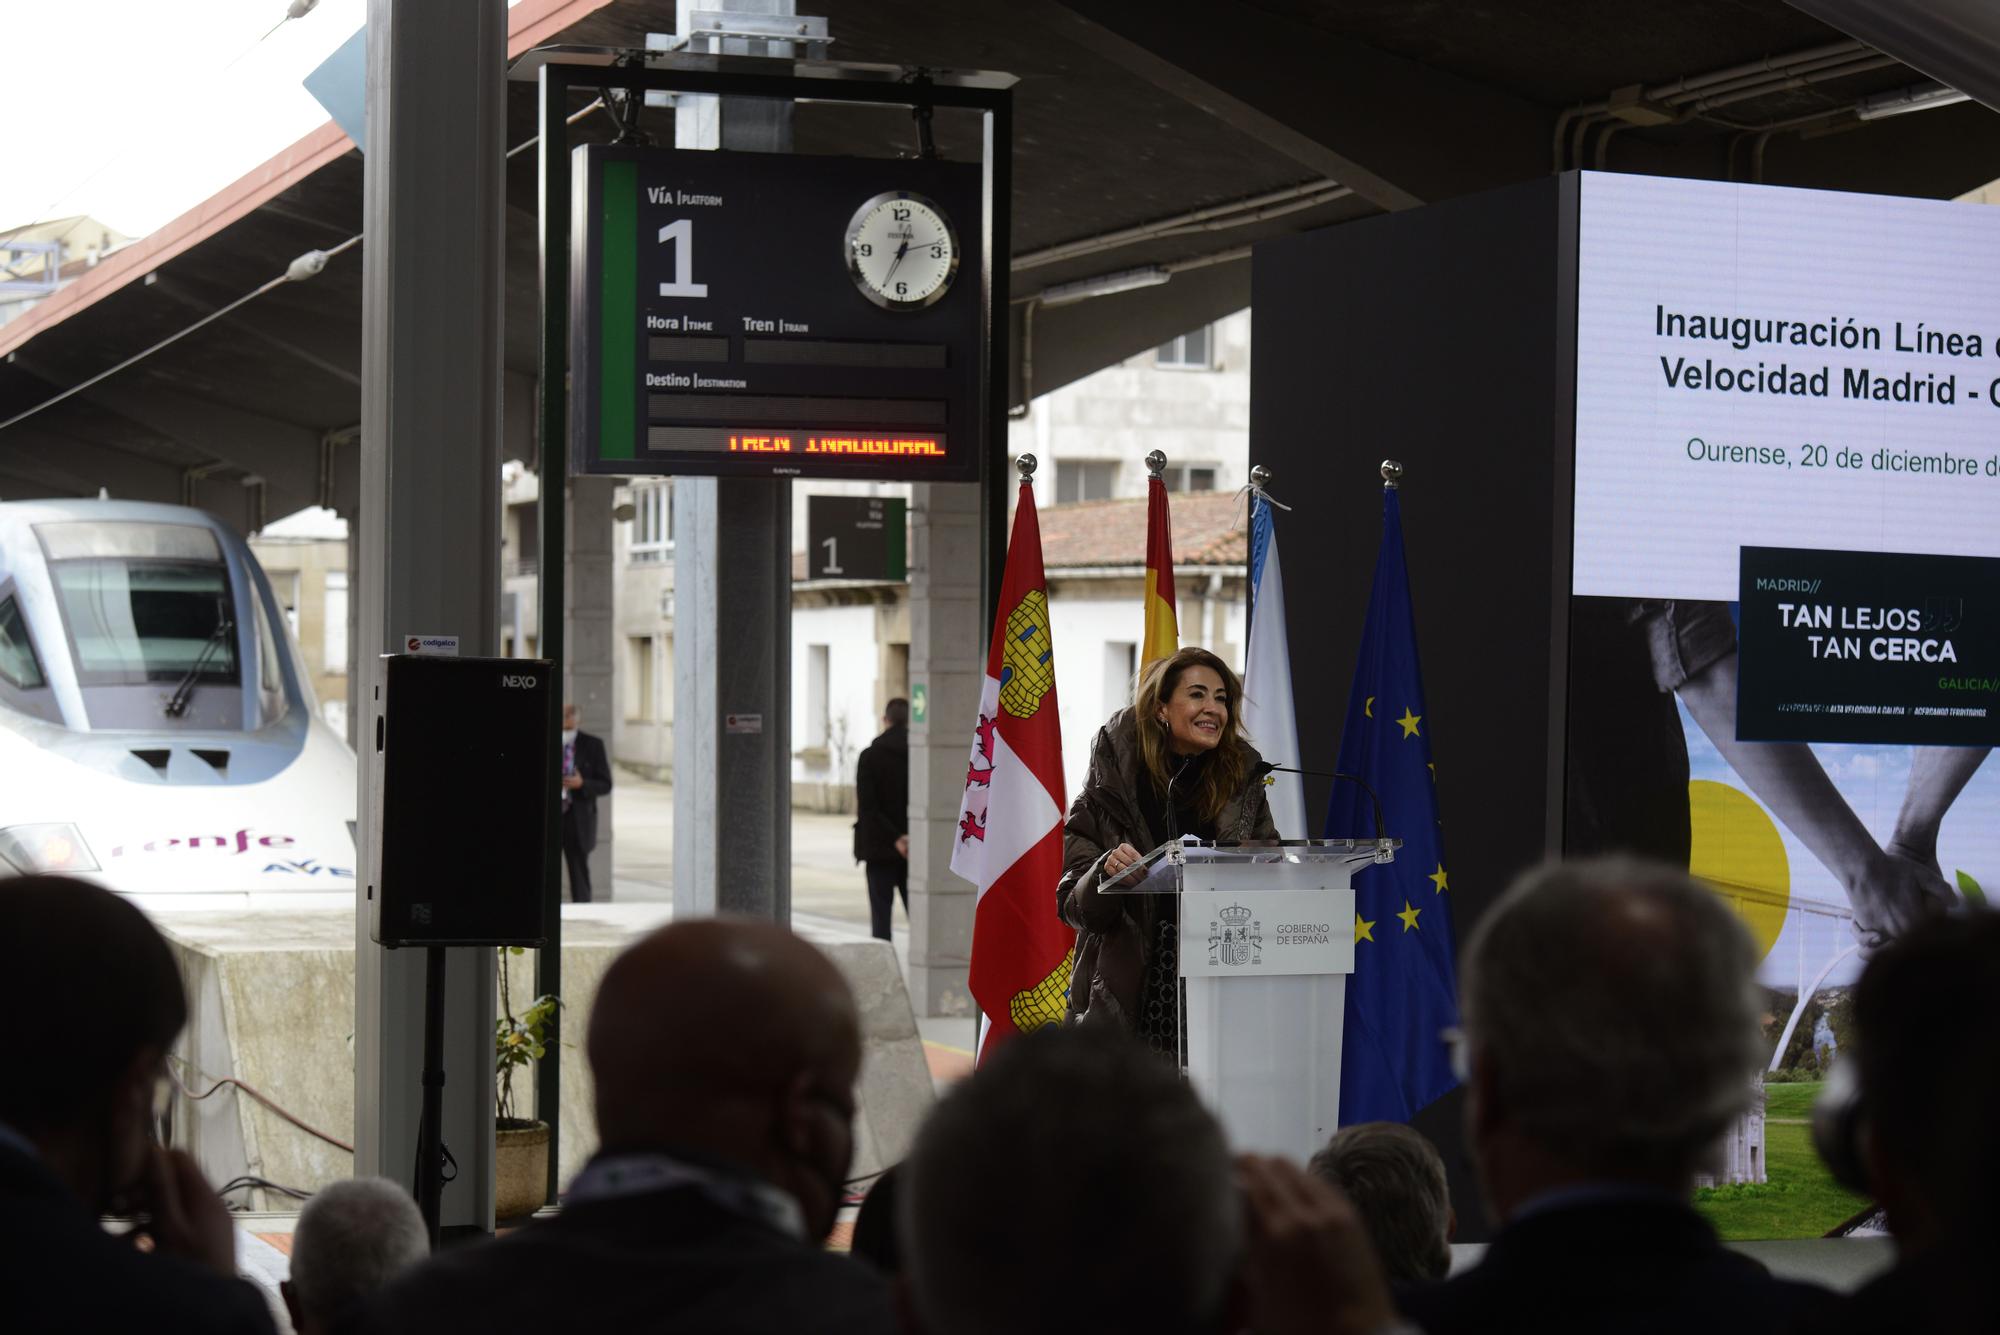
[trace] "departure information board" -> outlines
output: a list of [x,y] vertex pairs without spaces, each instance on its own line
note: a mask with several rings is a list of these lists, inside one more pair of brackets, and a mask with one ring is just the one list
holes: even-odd
[[575,473],[770,476],[968,481],[980,476],[988,321],[983,170],[978,164],[590,145],[574,150],[571,364],[571,463]]

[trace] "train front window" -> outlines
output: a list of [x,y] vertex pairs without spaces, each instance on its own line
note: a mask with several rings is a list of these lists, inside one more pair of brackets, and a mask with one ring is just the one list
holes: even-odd
[[27,689],[40,688],[45,681],[28,636],[26,625],[13,596],[0,599],[0,679],[18,688]]
[[175,561],[95,558],[54,562],[50,567],[76,656],[79,681],[87,685],[135,684],[179,681],[193,672],[200,681],[231,683],[239,681],[237,638],[233,633],[232,598],[223,565]]

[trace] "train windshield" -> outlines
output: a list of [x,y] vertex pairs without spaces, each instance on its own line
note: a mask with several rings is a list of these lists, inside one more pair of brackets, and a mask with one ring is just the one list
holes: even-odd
[[74,652],[81,685],[139,684],[194,679],[232,684],[239,680],[238,637],[233,632],[233,601],[221,552],[211,532],[195,526],[139,523],[63,523],[37,526]]

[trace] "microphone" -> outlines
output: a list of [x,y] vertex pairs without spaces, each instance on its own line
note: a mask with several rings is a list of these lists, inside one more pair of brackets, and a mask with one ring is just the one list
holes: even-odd
[[1369,797],[1372,803],[1376,841],[1380,842],[1387,839],[1381,801],[1374,789],[1358,776],[1349,773],[1334,771],[1322,771],[1273,765],[1269,767],[1270,772],[1280,772],[1349,782],[1361,788]]

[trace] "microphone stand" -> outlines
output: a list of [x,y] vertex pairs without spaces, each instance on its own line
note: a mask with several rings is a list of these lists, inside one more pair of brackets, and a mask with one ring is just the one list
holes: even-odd
[[1376,840],[1379,844],[1387,839],[1383,810],[1379,796],[1372,787],[1356,775],[1335,771],[1323,771],[1292,767],[1272,766],[1270,771],[1349,782],[1359,787],[1369,796],[1372,805]]

